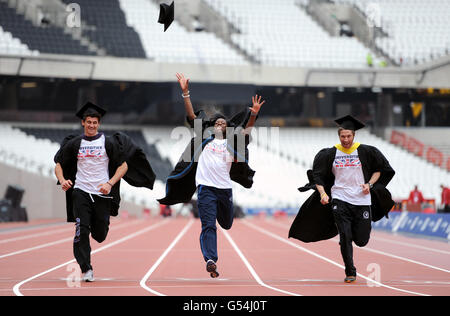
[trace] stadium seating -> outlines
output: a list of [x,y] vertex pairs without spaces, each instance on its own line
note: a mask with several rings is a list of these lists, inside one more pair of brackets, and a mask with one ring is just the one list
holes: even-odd
[[[246,189],[233,182],[233,196],[235,203],[245,208],[296,208],[306,200],[312,191],[305,193],[299,193],[297,188],[307,183],[306,171],[311,167],[315,155],[321,148],[330,147],[338,142],[336,129],[320,128],[279,128],[279,139],[272,137],[266,138],[255,128],[252,133],[254,140],[249,146],[250,155],[249,164],[256,171],[253,188]],[[30,128],[14,128],[8,124],[0,124],[0,162],[49,177],[54,177],[54,169],[53,156],[59,148],[60,137],[69,133],[70,129]],[[144,206],[155,207],[157,198],[165,196],[165,182],[172,167],[177,161],[190,139],[190,132],[185,129],[181,133],[171,127],[148,127],[138,131],[127,131],[134,140],[145,149],[157,176],[155,188],[150,194],[147,189],[131,187],[124,182],[122,193],[125,199]],[[439,185],[448,181],[448,172],[435,166],[363,130],[357,132],[356,141],[372,145],[380,149],[397,173],[388,187],[394,198],[400,200],[407,197],[413,186],[417,184],[426,198],[440,201]],[[30,151],[37,154],[29,156]]]
[[373,0],[369,1],[361,0],[333,0],[337,3],[349,3],[354,5],[367,15],[379,14],[380,27],[387,33],[388,37],[380,37],[376,39],[376,45],[391,57],[399,64],[408,66],[429,61],[450,53],[450,21],[448,17],[450,10],[450,3],[446,0],[431,0],[427,1],[413,0]]
[[303,9],[298,6],[294,0],[282,0],[278,1],[262,0],[248,0],[244,1],[236,0],[219,1],[215,0],[205,0],[217,11],[227,18],[230,23],[234,23],[235,27],[240,30],[240,34],[233,34],[232,38],[237,45],[266,65],[294,67],[298,66],[319,67],[366,67],[366,57],[370,50],[355,38],[343,37],[332,37],[306,13]]
[[[14,38],[20,39],[21,42],[27,45],[28,49],[33,51],[33,54],[41,53],[64,54],[91,55],[95,55],[95,53],[90,52],[86,47],[81,45],[78,41],[74,40],[70,35],[64,33],[63,30],[55,26],[38,27],[34,26],[31,22],[25,19],[23,15],[17,13],[15,9],[10,8],[6,3],[0,1],[0,24],[4,31],[11,33]],[[15,46],[22,47],[17,41],[13,40]],[[0,38],[0,43],[3,42]],[[7,44],[10,41],[6,40]]]
[[[27,127],[16,128],[9,124],[0,124],[0,157],[0,163],[49,178],[54,178],[56,184],[56,178],[54,174],[54,166],[53,157],[60,147],[61,135],[65,136],[74,131],[69,129],[33,128]],[[165,191],[165,184],[158,178],[155,182],[153,191],[143,188],[138,188],[130,186],[124,180],[121,184],[121,195],[124,200],[155,210],[158,206],[156,199],[162,197]],[[157,157],[153,156],[149,158],[157,176],[166,178],[167,174],[162,175],[160,171],[168,170],[167,166],[159,166],[166,161],[158,161]],[[143,138],[139,132],[131,132],[133,139],[137,142],[142,144]],[[53,140],[58,139],[58,141]]]
[[26,44],[24,44],[18,39],[13,37],[10,32],[5,32],[1,26],[0,27],[0,54],[21,55],[39,55],[38,51],[31,51]]
[[163,25],[156,23],[159,13],[159,6],[151,1],[143,0],[120,0],[120,5],[126,16],[127,23],[135,29],[139,34],[147,56],[147,58],[151,58],[158,62],[174,62],[204,64],[237,64],[235,65],[247,64],[244,58],[212,33],[204,32],[195,32],[189,33],[175,20],[168,31],[163,32]]
[[[367,130],[357,131],[355,141],[371,145],[377,147],[385,155],[396,172],[396,175],[391,182],[388,187],[394,199],[401,199],[407,197],[415,184],[417,184],[426,198],[433,199],[440,202],[439,189],[439,184],[448,182],[448,172],[396,146],[395,146],[384,140],[371,134]],[[297,160],[300,166],[306,166],[306,170],[312,167],[312,163],[315,155],[321,148],[330,147],[339,142],[335,128],[330,129],[324,128],[319,129],[297,128],[280,128],[280,134],[279,155],[286,157],[290,156]],[[260,140],[263,146],[267,146],[263,139]],[[308,181],[303,182],[299,182],[298,186],[302,185]]]
[[[162,159],[154,144],[147,142],[140,131],[136,130],[123,130],[122,132],[130,136],[137,145],[142,148],[146,155],[148,156],[154,170],[157,178],[164,181],[172,170],[172,164],[166,159]],[[70,134],[80,134],[82,133],[81,129],[72,130],[61,128],[42,128],[22,127],[19,129],[29,135],[31,135],[37,139],[50,141],[54,143],[60,144],[65,137]],[[111,135],[113,131],[107,130],[102,131],[107,135]]]
[[[251,58],[264,65],[286,67],[367,68],[367,54],[377,55],[354,37],[331,37],[301,6],[307,0],[202,0],[212,8],[239,31],[231,35],[231,42]],[[153,59],[157,62],[206,64],[249,65],[247,58],[231,45],[209,32],[189,32],[175,20],[167,32],[163,32],[161,24],[156,23],[160,8],[156,2],[148,0],[101,0],[97,1],[79,0],[78,4],[82,7],[82,34],[111,56]],[[375,38],[375,46],[399,65],[409,66],[430,61],[450,53],[450,21],[448,17],[450,3],[445,0],[420,1],[388,0],[332,0],[338,4],[351,4],[367,16],[373,16],[374,5],[380,17],[380,27],[386,35]],[[0,25],[4,28],[0,34],[0,52],[24,54],[50,53],[63,54],[96,55],[64,32],[62,28],[51,25],[44,27],[36,27],[4,2],[0,2]],[[66,4],[74,2],[70,0],[60,0]]]
[[[120,57],[124,57],[145,58],[145,53],[138,35],[135,30],[127,25],[124,14],[119,5],[118,0],[98,0],[94,1],[88,0],[80,0],[76,1],[82,9],[81,18],[83,23],[89,25],[83,27],[83,34],[99,45],[101,48],[105,49],[108,55]],[[72,0],[61,0],[68,5],[73,2]]]

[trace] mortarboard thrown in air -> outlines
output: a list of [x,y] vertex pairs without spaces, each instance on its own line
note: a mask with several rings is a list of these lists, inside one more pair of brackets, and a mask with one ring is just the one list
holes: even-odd
[[174,19],[174,0],[170,5],[164,4],[165,3],[160,4],[160,11],[158,21],[158,23],[164,24],[164,32],[166,31],[173,21]]
[[335,122],[341,127],[345,129],[355,131],[365,127],[365,126],[362,122],[350,115],[346,115],[346,116],[336,119]]
[[76,116],[83,120],[85,117],[90,116],[98,116],[102,117],[106,114],[106,110],[105,110],[99,106],[94,104],[90,102],[87,102],[76,114]]

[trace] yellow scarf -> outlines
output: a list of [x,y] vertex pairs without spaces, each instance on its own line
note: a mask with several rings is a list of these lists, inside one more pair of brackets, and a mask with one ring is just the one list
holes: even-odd
[[356,150],[360,145],[360,143],[353,143],[351,147],[347,149],[348,148],[344,148],[341,144],[336,144],[335,147],[339,150],[347,154],[350,154]]

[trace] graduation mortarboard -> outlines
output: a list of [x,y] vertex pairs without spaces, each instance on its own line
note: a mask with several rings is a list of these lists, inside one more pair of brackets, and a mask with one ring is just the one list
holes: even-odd
[[341,127],[348,130],[352,130],[355,131],[365,127],[365,125],[357,119],[350,115],[346,115],[346,116],[336,119],[335,122]]
[[75,115],[81,119],[83,119],[88,116],[98,116],[102,117],[106,114],[106,110],[105,110],[99,106],[96,105],[90,102],[87,102]]
[[174,3],[173,1],[170,5],[164,4],[165,3],[160,4],[160,11],[159,16],[158,23],[164,24],[164,32],[166,31],[173,21],[174,19]]

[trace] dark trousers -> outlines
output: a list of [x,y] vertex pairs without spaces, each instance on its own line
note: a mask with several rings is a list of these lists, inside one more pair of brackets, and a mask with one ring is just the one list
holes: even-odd
[[340,248],[345,267],[346,276],[356,276],[356,269],[353,262],[353,251],[352,240],[357,246],[361,247],[365,246],[368,242],[370,238],[371,226],[371,211],[370,206],[361,206],[353,205],[333,198],[332,205],[333,214],[340,238]]
[[91,269],[91,251],[89,235],[91,234],[93,239],[100,243],[105,240],[109,230],[109,226],[111,199],[105,198],[90,194],[78,189],[74,189],[72,194],[73,200],[73,210],[76,220],[76,229],[73,247],[75,259],[80,266],[82,272],[84,273]]
[[202,185],[198,185],[198,211],[202,226],[202,230],[200,236],[200,244],[202,253],[205,261],[211,259],[217,262],[218,259],[217,248],[216,218],[222,228],[229,230],[233,224],[234,213],[232,197],[232,189],[220,189]]

